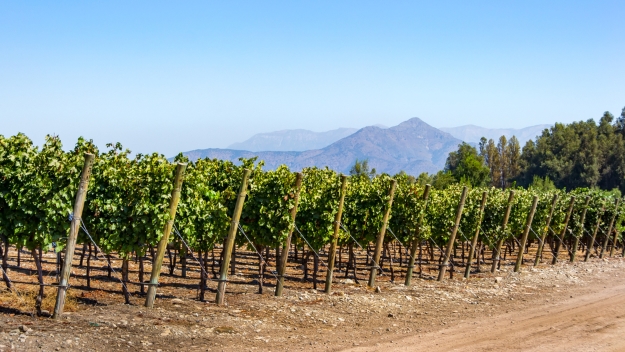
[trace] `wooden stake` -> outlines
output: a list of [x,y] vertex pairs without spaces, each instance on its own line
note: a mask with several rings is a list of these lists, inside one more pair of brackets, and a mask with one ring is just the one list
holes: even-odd
[[382,226],[378,235],[376,243],[375,251],[372,259],[371,268],[368,284],[369,287],[374,287],[377,274],[377,270],[379,269],[378,263],[380,262],[380,257],[387,226],[388,226],[388,221],[390,214],[395,191],[397,183],[396,180],[392,180],[390,189],[389,194],[389,199],[384,214]]
[[176,169],[174,183],[174,188],[172,192],[169,209],[169,220],[165,223],[162,237],[159,242],[153,263],[152,268],[145,304],[145,307],[152,308],[156,297],[156,291],[163,261],[164,256],[169,240],[169,238],[174,222],[178,204],[180,197],[181,189],[184,177],[184,172],[187,166],[187,163],[178,163]]
[[601,222],[601,218],[605,210],[605,207],[602,207],[600,214],[600,215],[597,216],[597,219],[593,233],[589,241],[587,246],[587,250],[585,256],[584,261],[588,261],[590,257],[592,250],[594,247],[596,236],[598,232]]
[[535,212],[538,202],[538,196],[534,196],[532,206],[530,211],[526,220],[526,224],[524,230],[520,243],[520,245],[516,263],[515,266],[514,272],[518,272],[522,264],[524,251],[525,251],[525,247],[527,242],[527,238],[532,224]]
[[423,199],[424,205],[421,213],[419,217],[413,238],[410,248],[410,255],[408,267],[405,280],[405,286],[410,286],[415,262],[415,256],[421,240],[421,229],[425,213],[426,212],[429,198],[429,193],[431,188],[431,184],[426,184],[422,199]]
[[590,196],[586,196],[586,201],[583,208],[581,217],[580,222],[580,227],[578,236],[577,236],[573,239],[573,243],[570,255],[570,262],[574,262],[579,244],[579,240],[583,235],[585,218],[587,211],[588,206],[590,202]]
[[244,169],[241,186],[235,206],[230,228],[222,252],[223,258],[221,262],[220,274],[215,302],[220,305],[225,303],[225,290],[226,286],[228,269],[232,250],[238,230],[239,221],[244,203],[247,193],[248,179],[250,175],[251,171],[247,169]]
[[53,317],[55,319],[59,319],[63,312],[65,301],[66,293],[71,273],[72,262],[77,238],[81,223],[81,218],[87,193],[92,167],[95,158],[94,154],[84,153],[84,159],[85,159],[78,188],[75,199],[70,228],[70,233],[66,243],[65,258],[61,274],[61,279],[59,283],[56,302]]
[[502,224],[502,237],[497,243],[494,251],[493,252],[493,260],[491,269],[491,273],[494,273],[501,259],[500,258],[501,249],[505,239],[505,233],[511,210],[513,203],[514,195],[514,191],[511,189],[508,200],[508,205],[504,217]]
[[467,188],[468,187],[464,186],[461,194],[461,198],[458,206],[455,220],[455,224],[452,229],[445,253],[441,264],[437,281],[442,281],[444,277],[451,253],[453,249],[456,235],[461,219],[467,192]]
[[347,184],[347,176],[341,174],[341,187],[339,197],[339,203],[337,212],[335,216],[334,226],[333,231],[333,237],[329,252],[328,253],[328,269],[326,273],[325,293],[329,294],[331,291],[332,280],[333,276],[333,272],[335,264],[336,250],[342,215]]
[[[291,220],[292,224],[290,226],[287,238],[286,238],[282,248],[282,253],[279,258],[278,269],[277,267],[278,275],[278,280],[275,292],[275,296],[281,296],[283,288],[284,280],[284,276],[288,259],[288,253],[291,243],[292,236],[294,229],[299,200],[301,185],[302,185],[303,173],[297,173],[295,183],[294,205],[291,211]],[[276,249],[276,254],[277,256],[278,249]]]
[[557,262],[558,257],[561,245],[565,235],[572,212],[575,201],[575,197],[573,195],[570,200],[570,202],[566,217],[565,219],[563,228],[560,234],[560,237],[555,239],[556,244],[555,242],[554,254],[552,262],[552,265],[556,264]]
[[[610,256],[611,258],[614,254],[618,239],[618,231],[619,230],[615,229],[613,238],[612,245],[610,252]],[[618,202],[615,207],[615,219],[617,215],[618,217]],[[608,237],[610,233],[611,232],[608,232]]]
[[605,250],[606,251],[611,232],[618,212],[618,208],[620,201],[620,199],[616,199],[615,204],[615,211],[609,225],[609,228],[605,238],[599,258],[603,258],[604,254]]
[[549,214],[547,220],[547,222],[540,239],[534,263],[534,266],[537,266],[540,262],[542,254],[544,248],[545,240],[549,232],[550,225],[552,220],[558,198],[558,194],[554,194],[551,205]]
[[[477,225],[472,240],[468,255],[467,262],[465,270],[465,275],[463,276],[467,279],[470,277],[471,263],[475,254],[475,250],[478,240],[485,207],[487,199],[488,192],[484,191],[482,194],[482,198],[480,206]],[[479,254],[478,256],[478,263],[479,261]]]

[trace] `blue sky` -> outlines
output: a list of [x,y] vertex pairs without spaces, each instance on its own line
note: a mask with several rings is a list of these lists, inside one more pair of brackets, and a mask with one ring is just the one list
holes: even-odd
[[136,152],[160,152],[170,156],[180,151],[212,147],[224,147],[259,132],[298,128],[320,131],[341,127],[360,127],[378,123],[391,126],[416,115],[437,128],[473,124],[489,127],[515,127],[598,118],[607,109],[617,116],[625,104],[625,1],[433,1],[427,2],[375,1],[266,1],[178,2],[138,1],[74,2],[0,1],[0,134],[26,133],[39,144],[47,133],[59,134],[69,147],[80,134],[101,144],[117,141]]

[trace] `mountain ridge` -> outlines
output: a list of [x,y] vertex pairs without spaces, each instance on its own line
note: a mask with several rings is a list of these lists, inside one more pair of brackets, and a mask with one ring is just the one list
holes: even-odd
[[402,171],[415,175],[425,172],[433,173],[443,168],[448,154],[456,149],[462,141],[445,132],[435,128],[415,117],[403,122],[396,126],[384,128],[373,126],[365,127],[323,148],[304,151],[248,151],[213,148],[189,151],[183,154],[194,160],[207,157],[236,161],[241,157],[248,158],[256,156],[265,162],[266,169],[274,169],[284,163],[293,170],[300,170],[307,166],[328,167],[336,171],[347,173],[356,159],[368,159],[370,167],[375,168],[379,172],[385,172],[392,174]]
[[457,138],[469,143],[479,143],[481,137],[495,140],[495,143],[503,134],[509,140],[513,135],[517,137],[521,146],[523,146],[529,139],[535,139],[536,136],[541,134],[543,130],[552,126],[548,124],[544,124],[525,127],[520,129],[502,128],[497,129],[481,127],[471,124],[461,126],[445,128],[445,127],[439,129],[452,135]]

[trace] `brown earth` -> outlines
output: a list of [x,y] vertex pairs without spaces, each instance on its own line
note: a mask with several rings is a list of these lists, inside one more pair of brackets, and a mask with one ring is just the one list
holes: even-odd
[[[0,351],[48,351],[69,350],[102,351],[130,350],[147,351],[256,351],[309,350],[332,351],[344,350],[361,351],[417,350],[440,351],[538,350],[545,351],[625,351],[625,343],[618,335],[625,330],[625,262],[622,258],[592,259],[586,263],[559,263],[554,266],[542,264],[536,269],[526,264],[520,274],[512,273],[510,262],[494,275],[483,273],[474,275],[468,280],[460,279],[457,272],[454,279],[436,283],[430,275],[414,279],[412,287],[390,282],[388,272],[379,279],[380,293],[337,275],[332,296],[312,289],[312,284],[292,277],[287,281],[283,297],[273,298],[273,286],[268,284],[263,295],[257,294],[252,256],[238,255],[241,263],[228,286],[226,306],[196,301],[198,269],[190,264],[188,279],[163,274],[155,308],[147,309],[142,306],[145,298],[132,286],[131,305],[123,304],[119,281],[107,278],[100,261],[93,273],[93,289],[84,288],[84,269],[76,267],[71,282],[69,310],[59,321],[32,315],[35,285],[34,263],[23,253],[21,268],[12,267],[9,273],[20,293],[0,292]],[[44,254],[45,283],[54,282],[54,254]],[[47,287],[44,309],[52,308],[56,288]],[[136,276],[136,264],[131,262],[131,274]],[[292,274],[300,269],[294,264],[289,269]],[[214,299],[214,291],[209,291],[207,299]],[[10,264],[14,264],[15,254],[13,250]],[[358,276],[363,279],[366,273],[363,269]],[[270,274],[267,283],[276,282]],[[215,282],[209,282],[214,290]]]

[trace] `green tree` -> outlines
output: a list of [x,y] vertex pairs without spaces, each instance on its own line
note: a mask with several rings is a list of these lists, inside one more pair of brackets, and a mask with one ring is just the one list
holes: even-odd
[[490,170],[485,164],[483,157],[479,155],[475,147],[474,147],[464,142],[458,146],[458,150],[449,154],[446,163],[445,171],[448,171],[452,174],[456,181],[467,183],[473,186],[486,186],[489,182],[489,178]]
[[351,167],[350,171],[350,175],[352,176],[361,177],[365,177],[368,179],[374,178],[376,174],[376,170],[375,168],[371,169],[369,168],[368,159],[364,159],[362,160],[356,159],[355,164]]

